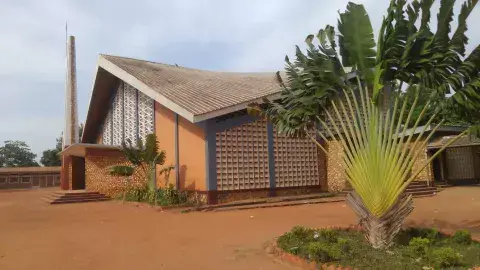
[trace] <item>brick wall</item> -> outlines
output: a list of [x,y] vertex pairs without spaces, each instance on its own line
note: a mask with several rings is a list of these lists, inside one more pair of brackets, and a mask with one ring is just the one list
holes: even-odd
[[[413,173],[414,173],[421,169],[421,171],[419,175],[415,177],[414,181],[431,181],[433,178],[433,168],[431,163],[426,166],[426,167],[422,169],[422,166],[424,166],[429,158],[425,148],[424,148],[420,154],[419,155],[417,160],[413,163],[412,172]],[[422,139],[417,143],[417,147],[422,145],[424,141],[424,139]],[[410,143],[411,147],[415,143]]]
[[345,187],[347,181],[345,177],[344,172],[345,167],[343,157],[343,147],[340,141],[335,140],[331,140],[326,143],[326,150],[328,151],[327,162],[327,175],[328,191],[333,192],[337,192],[342,191]]
[[[269,197],[271,193],[271,189],[265,188],[267,189],[246,190],[228,191],[219,191],[216,195],[219,203],[227,203],[240,200],[257,199],[265,198]],[[323,192],[320,186],[313,186],[311,187],[296,187],[282,188],[278,188],[274,190],[276,196],[282,196],[297,195],[317,193]]]
[[108,173],[109,167],[116,165],[129,165],[129,163],[121,152],[117,150],[106,150],[88,149],[85,158],[85,173],[86,189],[89,191],[96,191],[109,196],[114,196],[124,191],[130,179],[132,186],[141,186],[145,183],[145,179],[143,179],[137,174],[129,178],[126,177],[112,176]]

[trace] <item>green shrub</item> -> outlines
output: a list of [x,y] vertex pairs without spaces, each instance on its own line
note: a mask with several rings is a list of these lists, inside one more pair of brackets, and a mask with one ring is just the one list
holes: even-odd
[[431,260],[435,265],[436,266],[440,268],[448,267],[459,266],[463,263],[461,263],[462,256],[451,248],[449,247],[442,247],[432,251],[431,256]]
[[304,241],[311,240],[309,239],[313,238],[314,232],[314,230],[300,226],[294,226],[291,231],[294,236]]
[[323,229],[318,231],[318,234],[320,238],[320,240],[324,240],[325,242],[332,243],[337,243],[338,239],[338,233],[336,230],[328,229]]
[[410,252],[416,255],[425,255],[429,247],[431,242],[430,240],[426,238],[415,237],[411,239],[409,243],[408,248]]
[[291,231],[284,234],[278,238],[277,242],[279,247],[283,249],[284,250],[296,255],[299,254],[300,248],[308,241],[304,239],[306,238],[300,237],[298,235],[298,231],[296,235],[293,231]]
[[178,205],[186,203],[188,199],[188,192],[176,190],[173,185],[165,188],[160,188],[155,191],[149,189],[147,185],[146,186],[133,188],[127,191],[126,198],[127,201],[145,202],[152,204],[157,200],[157,204],[162,205]]
[[470,244],[472,240],[470,231],[465,230],[460,230],[456,232],[453,237],[454,242],[458,243],[459,244]]
[[340,251],[345,254],[350,252],[352,247],[351,246],[351,241],[349,239],[343,238],[338,238],[338,240],[337,244]]
[[396,243],[402,245],[408,245],[410,241],[414,238],[424,238],[428,239],[432,243],[442,238],[443,236],[434,228],[412,228],[412,227],[401,231],[396,237]]
[[312,260],[319,262],[330,262],[335,260],[339,258],[340,256],[340,252],[338,248],[338,246],[329,244],[324,242],[311,242],[307,247],[307,251],[308,257],[311,261]]
[[180,191],[176,189],[173,185],[169,185],[169,186],[165,188],[161,188],[157,189],[156,193],[157,201],[160,205],[178,205],[186,203],[188,200],[188,193],[184,191]]

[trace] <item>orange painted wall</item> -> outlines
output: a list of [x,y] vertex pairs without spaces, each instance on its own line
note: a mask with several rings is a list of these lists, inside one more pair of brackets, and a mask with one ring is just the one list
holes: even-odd
[[206,190],[206,169],[205,146],[205,135],[203,129],[198,126],[179,116],[179,152],[180,174],[180,185],[182,189],[191,190]]
[[[158,173],[161,169],[164,166],[172,165],[175,166],[175,124],[175,116],[173,112],[155,101],[155,134],[156,134],[160,149],[166,151],[166,160],[164,165],[158,165],[157,168],[157,174],[156,178],[159,186],[164,186],[165,181],[165,177]],[[176,175],[174,170],[172,170],[169,177],[168,182],[175,185],[176,181],[175,175]]]
[[[180,188],[183,190],[205,190],[206,179],[205,140],[205,135],[203,129],[198,126],[179,116],[179,125],[178,129],[179,143],[179,160]],[[166,161],[164,166],[171,165],[175,166],[176,159],[175,156],[175,114],[170,110],[155,101],[155,131],[159,143],[160,149],[166,151]],[[159,174],[161,166],[157,166],[157,183],[163,187],[165,180],[164,176]],[[172,169],[168,182],[172,184],[176,184],[176,172]]]

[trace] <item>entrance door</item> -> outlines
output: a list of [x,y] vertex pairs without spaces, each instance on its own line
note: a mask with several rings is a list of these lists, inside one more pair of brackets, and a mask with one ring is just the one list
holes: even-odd
[[72,156],[72,190],[85,189],[85,158],[81,157]]

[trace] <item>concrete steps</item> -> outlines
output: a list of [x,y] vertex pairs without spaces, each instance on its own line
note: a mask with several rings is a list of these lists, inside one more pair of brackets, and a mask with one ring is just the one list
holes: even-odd
[[68,191],[64,192],[60,191],[56,191],[49,194],[43,197],[42,196],[42,200],[50,204],[59,204],[78,203],[93,202],[106,201],[112,199],[109,197],[104,195],[97,192],[77,191]]
[[[407,194],[411,194],[414,197],[418,197],[431,196],[435,195],[438,191],[437,187],[433,186],[428,186],[426,182],[420,181],[416,182],[414,182],[410,183],[410,184],[405,191]],[[349,190],[345,190],[340,193],[340,194],[344,195],[348,194],[348,193],[351,189]]]

